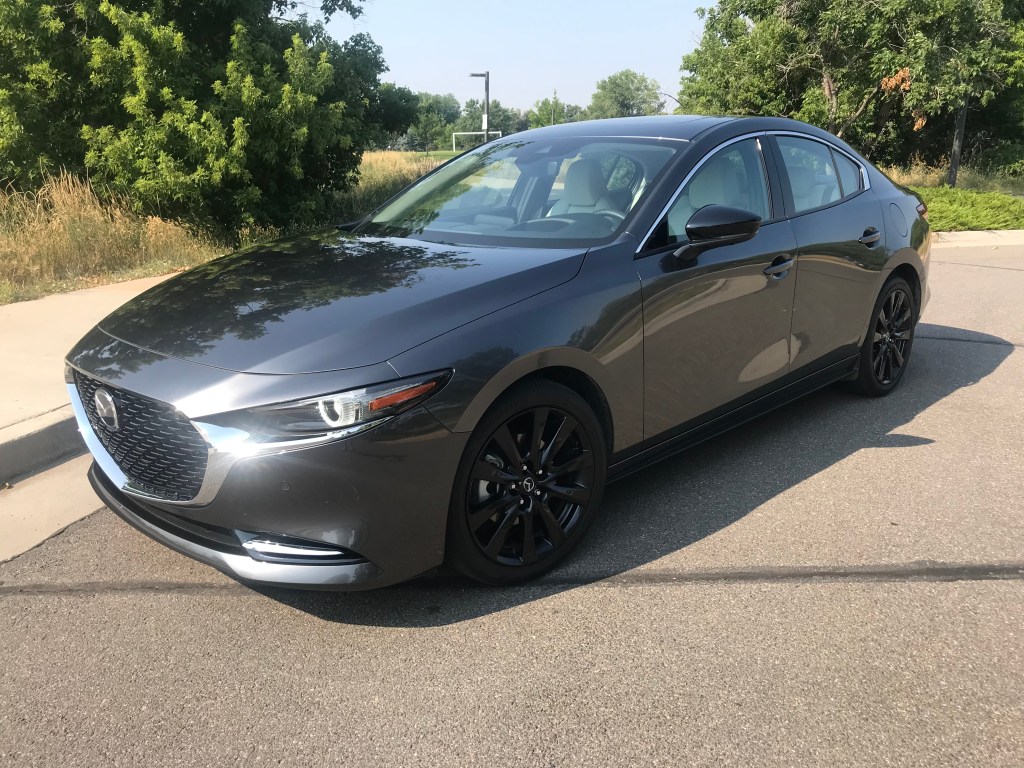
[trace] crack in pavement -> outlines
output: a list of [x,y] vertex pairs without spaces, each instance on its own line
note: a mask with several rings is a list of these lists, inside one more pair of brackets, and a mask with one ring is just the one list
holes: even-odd
[[[702,571],[641,570],[605,577],[593,586],[625,586],[655,584],[734,583],[791,583],[888,582],[926,581],[935,582],[1002,580],[1024,580],[1024,563],[960,564],[931,561],[919,561],[903,564],[838,567],[798,566],[785,568],[769,567],[734,570],[730,569],[713,569]],[[548,584],[556,583],[556,578],[542,582]]]
[[[641,586],[680,586],[692,584],[791,583],[823,584],[828,583],[1007,581],[1024,581],[1024,563],[957,564],[932,561],[918,561],[903,564],[833,567],[809,566],[677,571],[658,569],[634,571],[615,574],[585,574],[563,577],[555,576],[514,587],[507,590],[582,587],[608,588]],[[240,583],[185,583],[169,581],[130,581],[122,582],[96,581],[77,584],[55,583],[0,584],[0,596],[66,596],[140,592],[149,593],[238,593],[259,597],[261,593]],[[453,588],[494,592],[492,587],[452,581],[439,580],[413,582],[392,587],[388,591],[420,591]]]
[[933,259],[931,263],[936,264],[966,266],[999,270],[1024,272],[1024,268],[1008,267],[989,265],[970,263],[954,262],[942,261]]
[[987,345],[1004,347],[1010,347],[1018,349],[1024,348],[1024,345],[1014,343],[1007,341],[993,341],[978,339],[971,339],[943,336],[936,336],[919,334],[914,336],[914,340],[934,340]]

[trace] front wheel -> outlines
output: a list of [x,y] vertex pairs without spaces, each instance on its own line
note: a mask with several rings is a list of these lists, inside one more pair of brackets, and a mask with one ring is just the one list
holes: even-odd
[[894,277],[885,284],[875,305],[872,324],[861,350],[858,375],[854,386],[863,394],[874,397],[886,395],[894,389],[904,374],[910,357],[917,314],[913,291],[904,278]]
[[481,421],[469,442],[455,480],[448,522],[448,557],[451,564],[465,575],[487,584],[504,585],[526,581],[551,569],[578,544],[594,517],[605,483],[607,452],[600,423],[585,400],[571,390],[551,381],[527,383],[503,397]]

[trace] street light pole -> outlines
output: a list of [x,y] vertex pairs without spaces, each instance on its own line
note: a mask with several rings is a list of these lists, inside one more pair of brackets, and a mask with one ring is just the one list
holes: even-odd
[[484,144],[489,140],[489,71],[481,73],[470,73],[470,77],[483,77],[485,81],[485,96],[483,109],[482,126],[484,134]]

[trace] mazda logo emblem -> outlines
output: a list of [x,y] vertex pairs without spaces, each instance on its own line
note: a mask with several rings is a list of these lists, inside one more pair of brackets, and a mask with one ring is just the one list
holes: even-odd
[[97,416],[99,420],[105,428],[111,431],[117,431],[119,428],[119,417],[115,400],[110,392],[102,388],[98,388],[94,395],[94,402]]
[[522,487],[525,492],[530,493],[534,490],[535,486],[535,481],[529,477],[525,477],[522,482]]

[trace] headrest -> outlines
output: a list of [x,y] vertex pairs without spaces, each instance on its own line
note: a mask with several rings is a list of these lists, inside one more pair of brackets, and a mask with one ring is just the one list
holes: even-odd
[[710,204],[729,205],[733,202],[736,183],[736,172],[734,164],[725,157],[711,159],[692,181],[689,190],[690,205],[696,210]]
[[815,183],[815,175],[813,170],[803,166],[793,166],[787,165],[786,168],[794,194],[808,194]]
[[589,159],[579,159],[572,163],[567,170],[564,186],[566,203],[570,205],[577,206],[594,206],[607,191],[600,165],[597,161]]

